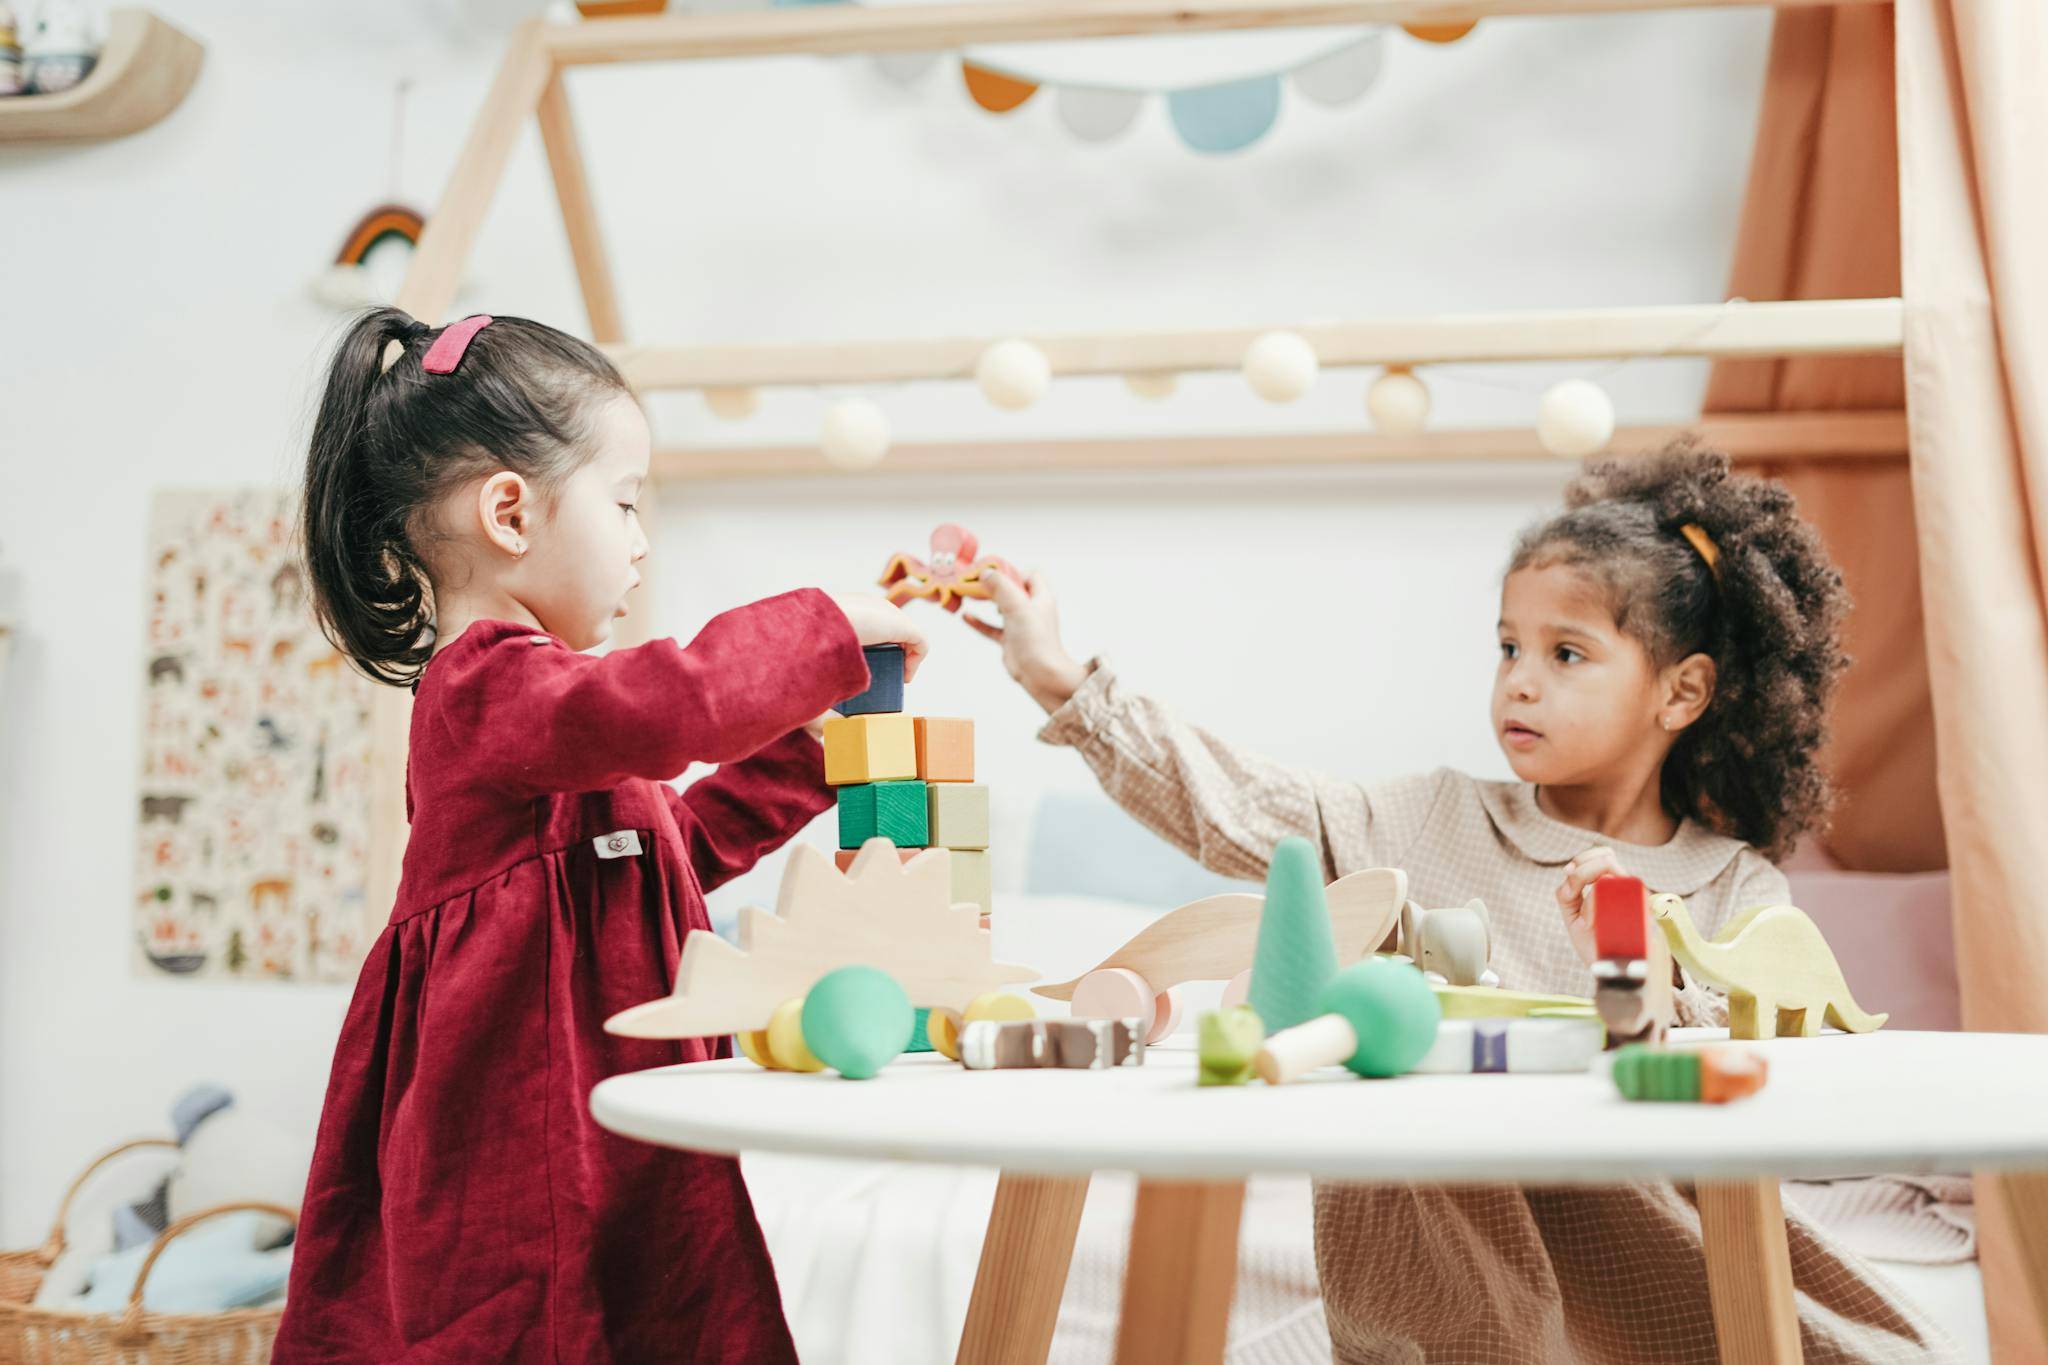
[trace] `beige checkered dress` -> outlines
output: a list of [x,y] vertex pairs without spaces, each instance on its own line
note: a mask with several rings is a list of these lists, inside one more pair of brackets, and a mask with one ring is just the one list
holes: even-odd
[[[1683,894],[1709,934],[1735,909],[1789,899],[1784,876],[1752,848],[1686,821],[1664,846],[1621,845],[1544,816],[1527,784],[1482,782],[1448,769],[1366,786],[1276,764],[1242,752],[1123,687],[1099,660],[1088,680],[1040,732],[1044,741],[1078,748],[1109,795],[1143,823],[1221,875],[1262,879],[1270,850],[1282,836],[1301,835],[1320,845],[1329,878],[1380,865],[1405,868],[1414,900],[1437,907],[1483,898],[1493,919],[1493,966],[1509,989],[1590,995],[1594,982],[1570,944],[1554,899],[1565,862],[1597,843],[1612,846],[1625,869],[1659,890]],[[1717,1360],[1696,1209],[1672,1184],[1554,1188],[1325,1185],[1316,1189],[1316,1252],[1336,1358],[1342,1362],[1612,1362],[1616,1365]],[[1955,1350],[1926,1317],[1794,1211],[1787,1220],[1807,1362],[1955,1360]],[[1724,1024],[1726,1002],[1712,989],[1689,981],[1677,997],[1681,1024]]]

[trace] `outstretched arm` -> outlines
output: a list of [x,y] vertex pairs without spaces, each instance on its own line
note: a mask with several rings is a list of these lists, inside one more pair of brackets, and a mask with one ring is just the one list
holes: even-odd
[[795,730],[741,761],[726,764],[680,791],[672,790],[671,804],[692,866],[706,892],[747,871],[834,803],[832,793],[824,784],[822,750],[817,738],[806,729]]
[[1021,586],[1003,574],[987,578],[1002,624],[965,617],[979,633],[1002,644],[1005,665],[1016,680],[1052,715],[1039,738],[1077,748],[1108,796],[1148,827],[1220,875],[1251,879],[1263,878],[1273,846],[1286,836],[1303,836],[1318,846],[1329,878],[1379,863],[1392,863],[1404,829],[1419,822],[1434,788],[1434,778],[1409,779],[1374,790],[1259,757],[1177,717],[1163,704],[1123,688],[1105,664],[1078,664],[1060,644],[1056,605],[1046,581],[1034,574]]
[[833,597],[805,588],[720,614],[685,647],[668,638],[597,657],[580,654],[548,636],[508,630],[479,650],[449,660],[443,721],[485,754],[484,772],[510,788],[534,793],[602,790],[632,777],[668,780],[696,762],[727,763],[747,757],[868,684],[861,642],[903,615],[872,598],[875,619],[862,626]]

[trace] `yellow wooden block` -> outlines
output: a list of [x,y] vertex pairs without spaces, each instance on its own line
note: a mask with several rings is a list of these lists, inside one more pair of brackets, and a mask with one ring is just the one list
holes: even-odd
[[880,713],[828,719],[822,731],[827,785],[840,786],[916,778],[917,763],[913,718],[899,713]]
[[956,905],[970,902],[985,914],[991,910],[992,894],[989,855],[985,850],[949,850],[952,901]]

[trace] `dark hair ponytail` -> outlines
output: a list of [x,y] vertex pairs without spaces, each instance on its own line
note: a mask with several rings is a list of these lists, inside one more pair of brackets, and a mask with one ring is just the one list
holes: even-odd
[[[507,468],[549,491],[584,461],[592,416],[603,399],[628,391],[619,373],[595,347],[538,322],[500,315],[475,334],[452,374],[427,374],[420,361],[440,330],[418,322],[398,308],[372,308],[354,319],[333,355],[310,441],[302,506],[302,539],[316,617],[328,639],[371,678],[397,686],[414,682],[432,654],[434,612],[429,557],[434,532],[429,514],[442,496],[469,479]],[[388,368],[383,357],[395,343],[400,349]]]
[[[1778,483],[1732,474],[1728,457],[1682,440],[1653,455],[1592,462],[1566,489],[1566,511],[1523,532],[1508,571],[1556,563],[1578,566],[1606,588],[1618,627],[1643,645],[1660,668],[1697,652],[1712,658],[1718,671],[1715,692],[1702,716],[1679,736],[1663,766],[1660,795],[1667,811],[1750,843],[1774,859],[1789,853],[1802,833],[1823,827],[1833,794],[1819,763],[1832,691],[1848,661],[1838,639],[1849,605],[1847,593],[1816,532],[1799,517],[1792,494]],[[1688,538],[1686,526],[1698,527],[1719,554],[1714,567]]]

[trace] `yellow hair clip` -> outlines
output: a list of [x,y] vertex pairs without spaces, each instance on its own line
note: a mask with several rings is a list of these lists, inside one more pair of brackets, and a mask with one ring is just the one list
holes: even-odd
[[1698,553],[1718,582],[1720,554],[1718,547],[1702,527],[1694,523],[1685,523],[1679,529],[1680,533]]

